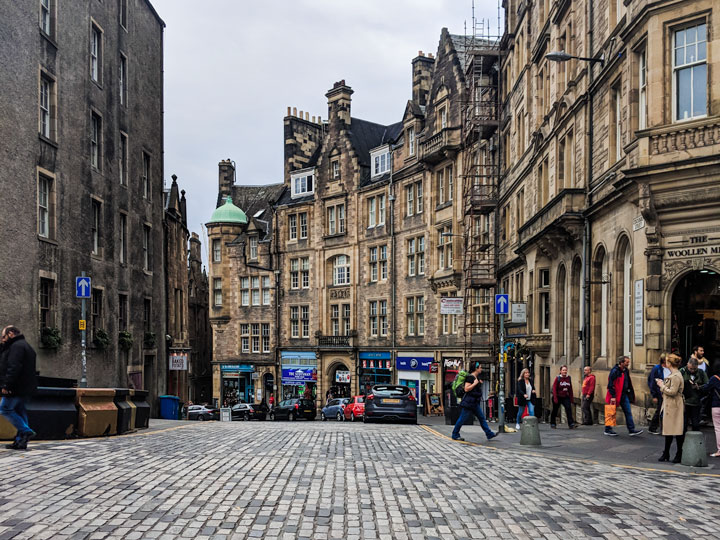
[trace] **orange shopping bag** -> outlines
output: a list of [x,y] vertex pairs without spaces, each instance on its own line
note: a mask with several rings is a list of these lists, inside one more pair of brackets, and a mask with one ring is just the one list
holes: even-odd
[[617,424],[616,405],[610,404],[605,404],[605,427],[615,427]]

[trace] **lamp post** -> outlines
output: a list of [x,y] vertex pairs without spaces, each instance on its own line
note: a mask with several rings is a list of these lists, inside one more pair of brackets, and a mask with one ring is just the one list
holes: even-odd
[[544,57],[548,60],[556,62],[565,62],[574,59],[586,61],[592,63],[599,62],[603,66],[605,60],[603,55],[599,58],[582,57],[578,56],[572,55],[564,51],[552,51],[554,52],[547,53]]

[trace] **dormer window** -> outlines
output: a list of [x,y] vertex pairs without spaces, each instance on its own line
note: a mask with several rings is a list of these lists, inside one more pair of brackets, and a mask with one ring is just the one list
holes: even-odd
[[333,160],[331,164],[331,174],[333,179],[339,179],[340,177],[340,169],[339,160]]
[[314,168],[309,169],[305,169],[296,172],[291,175],[292,197],[293,198],[299,197],[314,193]]
[[249,242],[249,258],[252,260],[256,260],[258,257],[258,238],[256,237],[250,237]]
[[439,118],[440,122],[440,128],[443,129],[447,127],[447,111],[445,107],[443,107],[440,111]]
[[371,161],[373,164],[372,177],[379,176],[391,170],[391,156],[388,146],[371,151]]
[[409,127],[407,131],[408,145],[408,150],[409,156],[414,156],[416,151],[415,131],[413,127]]

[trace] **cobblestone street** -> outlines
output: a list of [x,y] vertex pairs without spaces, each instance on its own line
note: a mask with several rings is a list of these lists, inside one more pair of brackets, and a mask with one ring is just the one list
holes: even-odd
[[0,538],[305,538],[311,539],[411,538],[719,538],[719,477],[627,469],[503,450],[452,442],[419,426],[373,425],[311,422],[281,423],[211,423],[187,424],[123,437],[32,444],[29,452],[0,451],[3,490],[0,494]]

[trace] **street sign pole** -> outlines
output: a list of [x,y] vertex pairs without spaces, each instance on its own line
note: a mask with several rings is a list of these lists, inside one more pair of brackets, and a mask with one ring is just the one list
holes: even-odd
[[[87,372],[86,349],[86,325],[83,325],[83,329],[81,331],[81,380],[79,385],[82,389],[87,387]],[[86,299],[84,296],[81,300],[81,318],[84,322],[86,319]],[[86,277],[86,272],[82,271],[82,277]]]
[[[505,313],[500,313],[500,328],[499,341],[500,345],[499,360],[499,391],[498,395],[499,405],[499,432],[505,432],[505,394],[504,390],[505,386],[504,340],[504,325]],[[500,294],[504,294],[504,289],[500,288]]]

